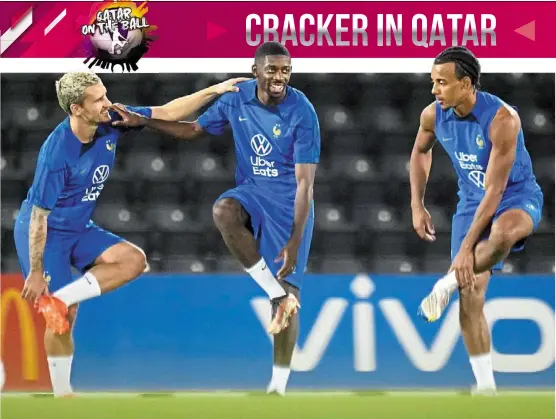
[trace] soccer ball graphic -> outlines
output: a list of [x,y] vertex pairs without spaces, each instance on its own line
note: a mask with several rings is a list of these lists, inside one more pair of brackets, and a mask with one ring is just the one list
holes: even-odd
[[144,35],[140,29],[128,30],[123,29],[122,25],[119,24],[115,31],[105,31],[102,35],[97,27],[94,34],[92,37],[92,44],[98,49],[104,51],[114,58],[121,59],[127,57],[131,50],[141,44]]

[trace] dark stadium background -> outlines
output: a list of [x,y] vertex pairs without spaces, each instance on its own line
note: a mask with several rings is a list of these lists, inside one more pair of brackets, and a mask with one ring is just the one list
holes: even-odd
[[[304,91],[315,107],[321,124],[322,154],[315,187],[316,223],[309,268],[311,272],[336,273],[374,272],[387,273],[443,272],[449,267],[451,218],[457,202],[455,173],[446,154],[439,144],[434,149],[433,165],[426,200],[437,231],[437,240],[433,245],[420,241],[412,229],[409,205],[410,196],[407,166],[422,109],[433,100],[428,74],[293,74],[291,85]],[[211,208],[216,196],[234,185],[234,157],[231,131],[220,137],[203,136],[192,142],[176,140],[146,129],[134,138],[120,140],[114,169],[100,197],[93,219],[100,225],[126,238],[145,249],[153,272],[240,272],[241,268],[230,255],[212,222]],[[39,149],[48,134],[65,116],[57,104],[54,82],[62,74],[2,74],[1,79],[1,209],[2,218],[1,272],[19,272],[12,234],[14,218],[31,182]],[[524,252],[511,255],[503,270],[508,273],[554,273],[554,91],[554,74],[483,74],[481,87],[519,108],[528,149],[533,160],[534,170],[545,195],[544,217],[536,234],[530,238]],[[231,74],[101,74],[111,101],[132,105],[160,105],[235,75]]]

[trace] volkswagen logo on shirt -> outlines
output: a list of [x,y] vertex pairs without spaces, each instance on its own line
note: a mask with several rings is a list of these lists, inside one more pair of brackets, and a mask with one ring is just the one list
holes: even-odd
[[108,178],[110,170],[108,165],[101,165],[95,169],[93,176],[93,184],[97,184],[102,183]]
[[263,157],[268,156],[272,150],[272,146],[268,140],[261,134],[255,134],[251,139],[250,143],[253,150],[258,156]]

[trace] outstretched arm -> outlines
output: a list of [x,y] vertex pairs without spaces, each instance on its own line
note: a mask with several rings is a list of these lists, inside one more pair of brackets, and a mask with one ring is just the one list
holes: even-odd
[[172,100],[164,105],[151,107],[152,111],[152,119],[157,119],[167,121],[181,121],[207,104],[218,96],[228,92],[238,92],[239,88],[235,84],[248,80],[248,78],[234,78],[209,87],[189,95]]
[[113,121],[112,126],[128,127],[147,127],[179,139],[192,139],[198,136],[203,130],[197,121],[193,122],[186,122],[168,121],[149,118],[131,111],[120,104],[114,104],[111,109],[118,113],[122,120]]

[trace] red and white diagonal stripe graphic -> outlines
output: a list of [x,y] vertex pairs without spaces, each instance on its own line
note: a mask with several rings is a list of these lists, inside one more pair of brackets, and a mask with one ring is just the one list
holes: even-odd
[[23,16],[8,29],[5,33],[0,36],[0,55],[4,53],[9,46],[16,40],[32,25],[33,21],[33,11],[31,7]]

